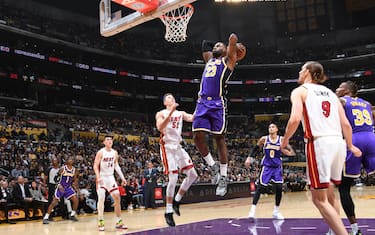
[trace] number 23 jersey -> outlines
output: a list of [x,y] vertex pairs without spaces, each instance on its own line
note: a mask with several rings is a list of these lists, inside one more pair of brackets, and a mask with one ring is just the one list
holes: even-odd
[[322,85],[318,84],[307,83],[302,85],[303,87],[307,89],[307,95],[305,101],[303,105],[303,125],[305,134],[305,138],[310,139],[315,137],[330,136],[342,136],[342,131],[338,109],[338,105],[342,105],[334,92]]

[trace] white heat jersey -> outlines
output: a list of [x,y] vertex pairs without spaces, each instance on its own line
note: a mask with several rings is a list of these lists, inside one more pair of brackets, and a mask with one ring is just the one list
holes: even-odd
[[100,176],[105,176],[114,175],[115,162],[116,152],[113,148],[112,150],[108,151],[104,148],[98,151],[101,151],[102,153],[102,157],[100,163],[99,169],[100,173]]
[[[181,138],[183,119],[183,114],[181,111],[175,110],[172,114],[169,121],[167,125],[162,131],[162,140],[163,140],[165,144],[179,144],[182,140],[182,136]],[[166,109],[165,109],[161,111],[165,117],[169,115],[170,111]]]
[[341,105],[336,95],[329,89],[322,85],[309,83],[301,85],[307,89],[307,96],[304,104],[303,111],[303,125],[306,139],[307,138],[326,136],[342,136],[342,132],[339,115],[338,109],[338,105]]

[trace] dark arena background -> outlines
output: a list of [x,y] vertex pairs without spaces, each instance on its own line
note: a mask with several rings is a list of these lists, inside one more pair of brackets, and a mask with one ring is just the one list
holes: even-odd
[[[296,156],[283,158],[283,197],[280,208],[285,220],[273,220],[274,193],[272,187],[262,195],[257,208],[257,220],[247,219],[261,167],[259,158],[254,158],[250,167],[246,168],[244,163],[260,137],[268,133],[268,124],[277,123],[280,135],[284,134],[291,107],[290,96],[292,90],[297,87],[298,74],[305,61],[318,61],[323,65],[328,79],[324,84],[334,91],[344,81],[351,80],[357,84],[360,97],[375,105],[375,0],[283,0],[279,1],[231,0],[202,0],[192,1],[194,12],[187,26],[186,42],[172,43],[165,40],[165,26],[160,19],[151,20],[109,37],[102,36],[100,32],[99,0],[68,0],[62,1],[40,0],[0,0],[0,189],[9,189],[10,196],[19,176],[23,176],[32,190],[36,188],[43,194],[31,212],[32,219],[26,218],[25,209],[17,200],[0,200],[0,234],[10,234],[139,234],[326,234],[328,227],[313,204],[306,180],[306,162],[302,124],[289,142],[296,151]],[[228,84],[228,129],[226,135],[229,156],[228,171],[228,193],[223,197],[216,196],[212,179],[213,173],[199,153],[194,143],[191,123],[185,123],[182,131],[183,147],[191,157],[198,174],[197,179],[182,200],[181,216],[175,216],[177,227],[168,227],[164,220],[166,186],[169,178],[164,175],[159,148],[159,132],[155,125],[155,114],[163,108],[163,94],[170,93],[174,94],[180,109],[190,113],[194,112],[204,65],[201,47],[202,40],[227,42],[232,31],[247,48],[246,57],[238,63]],[[108,226],[115,223],[112,198],[107,197],[105,203],[106,232],[97,232],[96,183],[93,165],[96,153],[103,145],[103,139],[108,133],[114,136],[113,148],[119,152],[119,164],[127,182],[121,197],[122,216],[129,229],[124,232]],[[57,157],[60,167],[69,157],[73,155],[79,175],[79,191],[78,222],[70,221],[65,204],[61,202],[53,212],[54,218],[49,225],[41,224],[49,193],[48,180],[52,159]],[[363,170],[352,189],[358,223],[363,234],[375,234],[375,176]],[[154,190],[155,206],[148,208],[144,201],[145,171],[150,161],[158,172]],[[112,19],[123,17],[134,11],[112,1]],[[214,159],[218,159],[215,142],[207,138]],[[341,216],[349,233],[352,229],[342,208]]]

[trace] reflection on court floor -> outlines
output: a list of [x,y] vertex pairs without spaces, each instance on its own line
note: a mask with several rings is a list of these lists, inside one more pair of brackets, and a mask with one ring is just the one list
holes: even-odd
[[[128,233],[126,234],[139,235],[154,235],[165,234],[188,235],[236,235],[269,235],[273,234],[288,235],[302,235],[324,234],[328,231],[328,227],[322,219],[287,219],[283,220],[263,219],[250,220],[248,219],[215,219],[206,221],[181,225],[174,227],[163,228],[133,233]],[[360,226],[360,230],[365,234],[375,234],[375,219],[358,219],[358,223]],[[349,231],[351,229],[347,220],[343,221]]]

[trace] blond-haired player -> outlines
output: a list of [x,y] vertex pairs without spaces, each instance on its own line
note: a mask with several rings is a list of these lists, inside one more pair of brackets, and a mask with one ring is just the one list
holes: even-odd
[[98,212],[98,217],[99,221],[98,226],[99,231],[104,231],[104,203],[105,199],[106,191],[111,195],[115,203],[114,208],[116,216],[116,223],[115,227],[118,229],[127,229],[127,226],[123,224],[121,217],[121,211],[120,196],[118,188],[114,175],[115,170],[120,177],[124,185],[126,181],[118,163],[118,154],[116,150],[112,149],[113,141],[113,137],[109,135],[105,136],[105,137],[103,142],[105,146],[97,152],[95,159],[94,165],[94,169],[96,177],[97,184],[98,206],[97,204]]
[[[166,221],[169,226],[176,226],[173,217],[173,210],[178,216],[180,215],[179,206],[181,200],[183,196],[197,177],[197,173],[190,157],[186,151],[181,146],[182,139],[181,134],[183,121],[192,122],[193,120],[193,115],[185,112],[176,110],[178,106],[173,95],[169,93],[164,95],[163,101],[166,108],[160,111],[156,115],[156,123],[157,129],[161,132],[160,145],[160,152],[164,167],[164,172],[168,177],[169,180],[166,191],[166,210],[165,217]],[[174,199],[175,188],[177,183],[179,170],[186,175]]]
[[317,62],[311,61],[305,63],[300,70],[298,82],[302,85],[292,91],[291,98],[292,106],[291,113],[281,145],[282,150],[287,146],[291,137],[297,129],[302,118],[306,145],[307,170],[313,203],[319,210],[322,216],[333,232],[337,235],[346,235],[348,234],[339,215],[339,206],[335,197],[333,184],[339,184],[341,181],[341,177],[346,155],[346,147],[357,157],[361,155],[361,151],[352,144],[352,128],[345,115],[344,109],[336,95],[329,89],[322,84],[327,79],[324,73],[323,66]]

